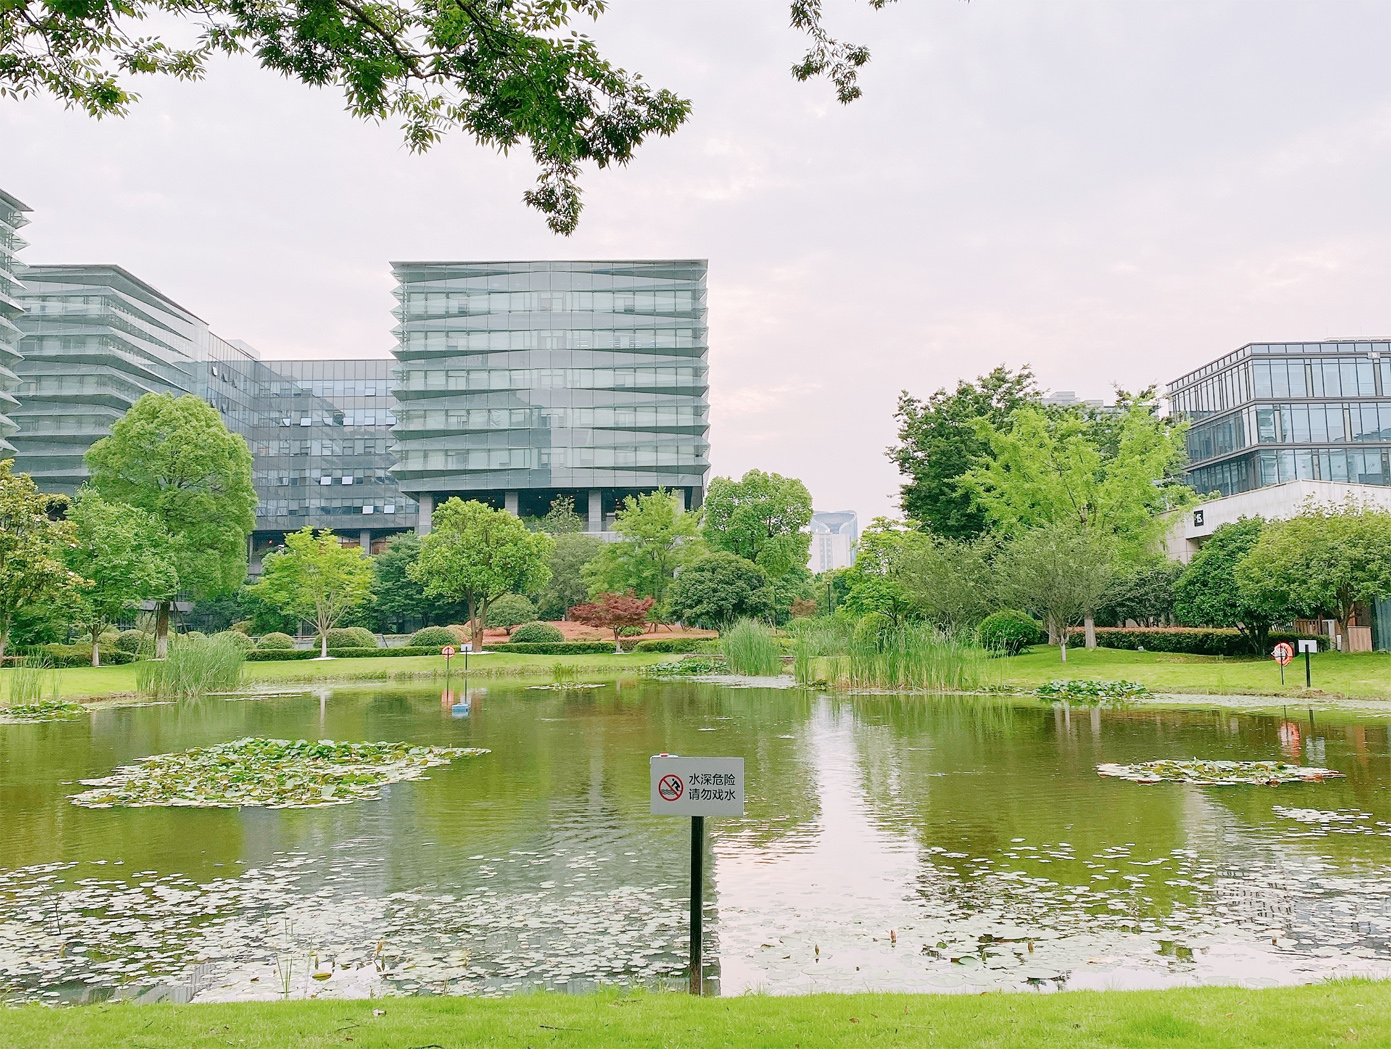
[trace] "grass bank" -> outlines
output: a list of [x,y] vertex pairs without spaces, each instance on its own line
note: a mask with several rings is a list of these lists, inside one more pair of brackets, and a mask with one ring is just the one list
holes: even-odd
[[829,995],[695,999],[679,994],[528,995],[496,1000],[430,997],[218,1005],[89,1006],[54,1010],[34,1006],[0,1011],[0,1048],[33,1049],[220,1047],[352,1047],[356,1049],[453,1049],[466,1046],[553,1047],[806,1047],[1070,1047],[1279,1047],[1385,1045],[1391,1026],[1391,987],[1383,983],[1347,982],[1254,991],[1240,988],[1200,988],[1142,992],[1070,992],[1055,994]]

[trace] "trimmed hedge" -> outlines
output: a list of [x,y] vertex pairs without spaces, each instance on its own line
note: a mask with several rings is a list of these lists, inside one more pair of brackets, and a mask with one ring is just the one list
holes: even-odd
[[[359,647],[329,648],[328,653],[331,657],[340,658],[397,657],[440,655],[439,649],[429,646],[403,646],[394,648],[371,648]],[[311,659],[319,656],[321,650],[317,647],[305,650],[260,650],[246,654],[248,659],[258,661],[299,660]]]
[[984,647],[1013,656],[1019,654],[1022,650],[1043,640],[1043,636],[1036,622],[1024,612],[1016,609],[1002,609],[985,618],[978,627],[979,640]]
[[223,639],[229,641],[245,652],[249,652],[255,649],[255,642],[247,635],[238,631],[226,630],[211,636],[215,639]]
[[257,641],[256,647],[258,651],[272,651],[295,650],[295,642],[294,638],[282,632],[272,632],[264,635]]
[[127,629],[118,633],[115,646],[118,650],[133,653],[138,652],[142,645],[153,644],[154,634],[138,629]]
[[448,626],[432,626],[420,629],[413,634],[410,639],[410,646],[414,647],[431,646],[437,650],[447,645],[456,645],[460,643],[457,633]]
[[534,621],[518,626],[513,630],[507,643],[511,644],[522,643],[537,643],[548,644],[559,643],[565,640],[563,631],[552,624],[540,621]]
[[[486,651],[511,652],[522,654],[549,655],[615,654],[614,643],[605,641],[572,641],[551,643],[513,643],[491,644],[486,646]],[[631,651],[635,643],[630,640],[624,640],[622,644],[624,651]]]
[[331,650],[337,648],[377,648],[378,644],[376,636],[373,632],[362,627],[331,628],[327,633],[328,645]]
[[[1255,653],[1248,638],[1234,629],[1214,628],[1099,628],[1095,630],[1098,647],[1115,649],[1233,657],[1269,657],[1269,652]],[[1328,637],[1272,632],[1269,639],[1270,648],[1283,641],[1297,649],[1297,640],[1317,640],[1320,652],[1329,649]],[[1068,647],[1077,648],[1085,645],[1085,630],[1078,628],[1069,630]]]
[[684,654],[697,652],[702,639],[689,637],[682,638],[670,638],[648,639],[637,642],[634,651],[645,652]]

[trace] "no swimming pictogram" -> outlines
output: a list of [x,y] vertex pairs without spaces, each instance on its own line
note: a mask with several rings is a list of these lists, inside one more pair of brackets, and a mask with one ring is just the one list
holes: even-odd
[[678,800],[682,795],[684,788],[681,778],[675,775],[666,775],[658,783],[658,792],[662,799],[669,802]]

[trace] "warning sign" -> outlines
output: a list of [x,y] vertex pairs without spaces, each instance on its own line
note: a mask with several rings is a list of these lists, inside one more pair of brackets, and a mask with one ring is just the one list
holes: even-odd
[[655,814],[690,816],[740,816],[744,810],[744,758],[681,757],[672,755],[657,755],[650,758],[651,812]]

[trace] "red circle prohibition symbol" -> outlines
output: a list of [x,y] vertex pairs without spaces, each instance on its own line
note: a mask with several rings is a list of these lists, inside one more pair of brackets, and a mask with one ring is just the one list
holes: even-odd
[[658,784],[658,794],[665,801],[672,802],[679,800],[683,792],[683,783],[680,777],[670,774],[663,777]]

